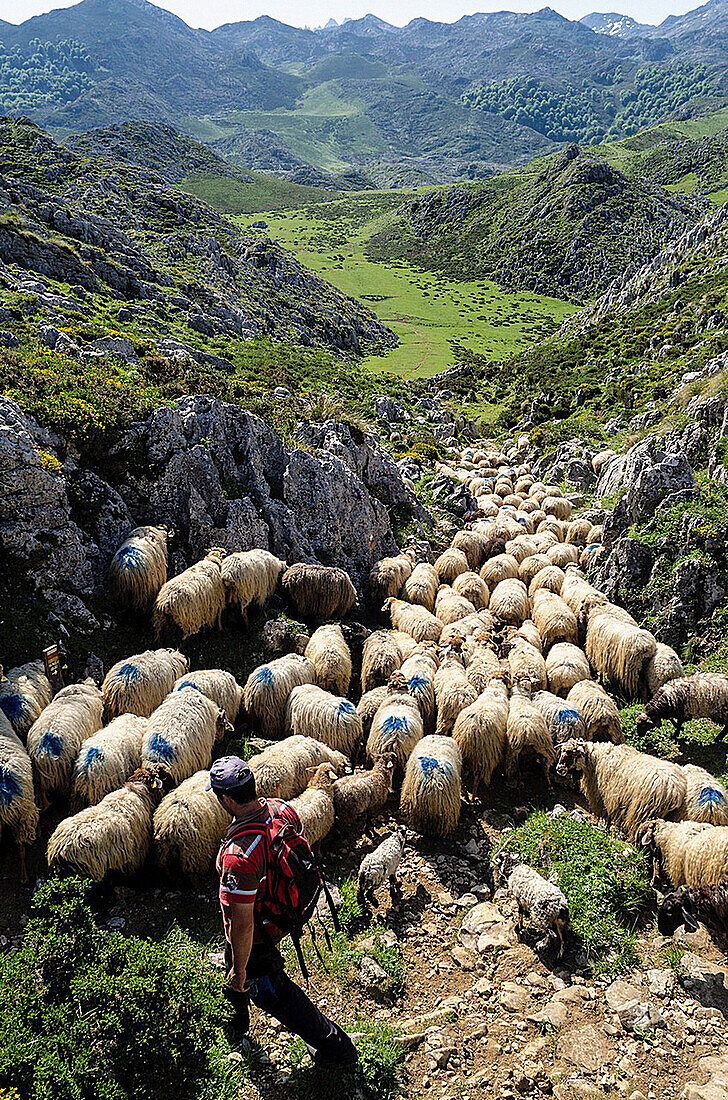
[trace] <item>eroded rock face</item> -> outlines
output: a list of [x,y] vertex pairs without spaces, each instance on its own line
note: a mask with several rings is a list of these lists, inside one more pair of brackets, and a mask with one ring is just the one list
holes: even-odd
[[611,461],[601,475],[597,487],[597,493],[602,496],[610,495],[621,487],[626,490],[605,523],[605,542],[610,541],[632,524],[645,522],[653,515],[656,507],[672,494],[687,489],[693,489],[695,483],[687,456],[684,451],[669,453],[661,449],[655,437],[649,436],[623,455]]
[[154,410],[145,421],[132,425],[111,452],[108,479],[76,466],[62,441],[43,431],[10,400],[0,398],[0,554],[53,605],[72,617],[79,626],[89,626],[84,600],[102,595],[111,555],[131,528],[144,523],[166,523],[176,532],[170,555],[170,573],[181,571],[217,544],[231,551],[265,546],[285,560],[335,563],[346,569],[361,589],[373,562],[397,550],[386,505],[408,505],[417,516],[428,518],[387,453],[370,436],[356,442],[347,427],[332,423],[304,426],[308,442],[320,451],[287,450],[279,436],[258,417],[210,396],[193,396]]
[[[21,573],[29,582],[43,592],[58,590],[78,596],[90,595],[100,581],[104,569],[99,547],[73,518],[68,484],[54,455],[56,447],[50,434],[43,431],[8,398],[0,397],[0,553],[10,574]],[[131,523],[122,501],[111,491],[116,516],[105,516],[106,531],[111,540],[118,542]]]

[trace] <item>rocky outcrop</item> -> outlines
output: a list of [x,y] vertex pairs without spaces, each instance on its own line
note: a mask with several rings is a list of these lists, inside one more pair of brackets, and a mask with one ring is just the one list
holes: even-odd
[[334,563],[346,569],[360,589],[373,562],[397,550],[387,506],[407,506],[424,521],[429,519],[386,451],[369,435],[355,441],[349,428],[340,424],[302,424],[301,433],[316,450],[287,450],[280,437],[257,416],[210,396],[193,396],[154,410],[146,420],[132,425],[110,453],[105,473],[79,468],[61,440],[42,430],[9,399],[0,399],[0,551],[9,570],[21,574],[54,609],[65,604],[61,596],[94,602],[102,595],[108,563],[120,541],[132,526],[142,523],[166,523],[176,532],[169,559],[171,572],[181,571],[216,544],[232,551],[261,545],[290,561]]
[[674,493],[696,487],[687,455],[679,450],[669,454],[663,449],[654,436],[648,436],[624,454],[613,459],[609,462],[599,478],[596,491],[599,496],[608,496],[622,489],[623,494],[605,524],[605,541],[609,542],[630,525],[647,521],[654,513],[657,507]]

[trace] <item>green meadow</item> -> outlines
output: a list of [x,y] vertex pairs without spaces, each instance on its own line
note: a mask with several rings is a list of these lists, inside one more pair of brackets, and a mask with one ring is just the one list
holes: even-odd
[[404,262],[377,263],[367,258],[367,243],[411,191],[350,193],[341,198],[273,212],[266,210],[236,218],[245,229],[262,218],[267,226],[254,231],[273,238],[296,255],[302,263],[350,295],[365,301],[400,338],[400,345],[385,356],[369,360],[372,370],[394,372],[407,377],[427,377],[448,368],[469,351],[499,361],[545,337],[575,310],[570,303],[528,292],[506,293],[490,281],[459,281],[417,269]]

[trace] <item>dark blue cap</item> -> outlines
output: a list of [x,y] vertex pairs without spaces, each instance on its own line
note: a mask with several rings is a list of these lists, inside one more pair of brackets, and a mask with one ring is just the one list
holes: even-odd
[[223,792],[243,786],[254,778],[248,763],[239,756],[225,756],[215,760],[210,769],[210,777],[207,786],[208,790]]

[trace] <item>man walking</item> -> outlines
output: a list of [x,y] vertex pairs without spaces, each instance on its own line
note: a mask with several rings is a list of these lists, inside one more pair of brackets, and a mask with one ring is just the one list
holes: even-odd
[[249,1030],[249,1001],[278,1020],[289,1030],[302,1038],[318,1064],[353,1065],[357,1059],[356,1049],[349,1036],[336,1024],[325,1017],[298,986],[285,974],[283,958],[276,947],[284,935],[271,918],[280,903],[272,888],[272,879],[276,874],[276,856],[269,841],[273,827],[293,826],[296,834],[302,836],[301,824],[293,807],[281,800],[257,798],[253,772],[241,757],[231,756],[218,759],[211,767],[208,788],[214,792],[223,807],[233,815],[233,821],[222,841],[217,860],[217,869],[220,880],[219,896],[225,935],[226,995],[235,1010],[233,1030],[237,1038]]

